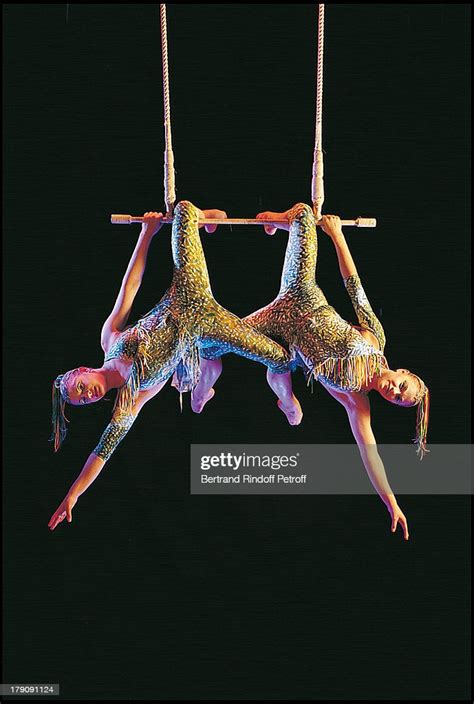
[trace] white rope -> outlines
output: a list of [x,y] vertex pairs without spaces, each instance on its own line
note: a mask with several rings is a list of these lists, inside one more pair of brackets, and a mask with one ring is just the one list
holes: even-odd
[[164,163],[164,197],[168,216],[171,215],[176,201],[175,186],[174,157],[172,146],[170,107],[169,82],[168,57],[167,34],[166,11],[166,4],[160,4],[161,47],[162,51],[163,83],[164,109],[165,142]]
[[324,4],[319,4],[318,8],[318,38],[317,61],[317,74],[316,97],[316,121],[315,144],[315,148],[322,149],[322,112],[323,90],[323,66],[324,44]]
[[[317,54],[315,145],[314,149],[311,194],[314,215],[317,223],[322,219],[321,211],[324,200],[322,133],[323,73],[324,33],[324,4],[318,4],[318,31]],[[175,184],[174,157],[172,147],[169,84],[166,9],[166,4],[160,4],[161,41],[163,73],[164,115],[165,137],[164,170],[164,182],[165,200],[167,211],[163,221],[169,223],[173,221],[173,210],[176,199]],[[207,219],[200,224],[261,224],[270,222],[256,219],[240,219],[230,218],[225,220]],[[372,218],[364,218],[360,217],[355,220],[347,220],[341,221],[343,225],[372,228],[376,226],[376,220]],[[143,217],[119,214],[113,214],[110,221],[115,224],[129,224],[143,221]],[[274,221],[276,225],[282,223]]]
[[313,205],[313,209],[318,220],[321,216],[321,210],[324,200],[323,167],[322,136],[322,113],[323,91],[323,65],[324,43],[324,4],[318,4],[318,34],[317,57],[316,98],[316,114],[315,143],[313,159],[312,185],[311,196]]

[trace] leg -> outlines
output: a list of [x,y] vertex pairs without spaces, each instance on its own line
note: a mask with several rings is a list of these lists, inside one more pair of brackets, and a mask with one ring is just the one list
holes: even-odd
[[283,347],[259,332],[220,306],[214,317],[214,322],[203,340],[204,346],[203,354],[207,357],[216,357],[228,352],[232,352],[264,364],[268,367],[269,372],[267,378],[271,387],[279,398],[279,407],[285,414],[290,424],[295,425],[301,423],[302,413],[301,408],[291,389],[291,373],[289,372],[290,356]]
[[274,300],[273,302],[243,318],[242,321],[264,335],[269,336],[277,336],[281,334],[277,324],[278,322],[278,316],[277,312],[278,302]]
[[267,380],[269,385],[279,399],[277,403],[278,406],[286,416],[290,425],[300,425],[303,415],[301,407],[292,390],[291,372],[284,374],[275,374],[268,370],[267,373]]
[[317,237],[315,221],[311,207],[305,204],[299,203],[285,213],[289,223],[289,236],[282,273],[281,281],[280,294],[287,290],[302,287],[313,287],[315,283],[315,276],[317,256]]
[[197,292],[210,290],[210,282],[205,257],[200,238],[198,222],[200,210],[188,201],[180,201],[174,211],[171,242],[174,268],[174,280],[177,285],[178,296],[184,291],[187,296]]
[[196,413],[201,413],[204,406],[215,394],[213,387],[214,384],[219,377],[222,371],[222,363],[221,359],[209,360],[201,357],[200,362],[200,369],[201,373],[199,381],[191,393],[191,408]]
[[200,341],[203,356],[207,359],[214,359],[230,352],[234,353],[264,364],[276,373],[283,373],[289,370],[290,356],[284,348],[269,337],[259,332],[236,316],[215,302],[213,309],[203,322],[203,328]]
[[[172,232],[172,250],[175,273],[175,278],[180,281],[180,285],[186,287],[189,293],[198,293],[204,291],[210,291],[210,284],[206,261],[199,233],[199,217],[226,218],[226,212],[214,209],[202,211],[188,201],[180,201],[175,208]],[[218,227],[214,225],[205,225],[206,232],[214,232]]]

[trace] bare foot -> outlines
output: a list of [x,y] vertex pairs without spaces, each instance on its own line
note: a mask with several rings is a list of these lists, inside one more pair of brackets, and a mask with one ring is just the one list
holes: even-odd
[[[258,219],[280,221],[286,221],[286,223],[282,223],[278,225],[278,227],[285,230],[289,230],[288,217],[288,211],[281,213],[274,212],[270,211],[265,211],[256,215],[257,220]],[[276,230],[279,229],[275,226],[270,224],[265,224],[264,229],[267,234],[271,235],[275,234]]]
[[[203,211],[199,209],[199,218],[203,220],[206,219],[227,219],[227,215],[225,211],[220,210],[216,209],[208,209]],[[217,230],[217,225],[208,224],[204,226],[207,233],[213,233]]]
[[292,401],[289,405],[285,405],[278,399],[277,404],[280,409],[285,415],[290,425],[300,425],[303,415],[303,413],[299,402],[294,395]]
[[214,397],[215,393],[214,387],[213,389],[212,387],[204,397],[198,397],[194,395],[191,398],[191,406],[192,410],[196,413],[201,413],[206,403]]

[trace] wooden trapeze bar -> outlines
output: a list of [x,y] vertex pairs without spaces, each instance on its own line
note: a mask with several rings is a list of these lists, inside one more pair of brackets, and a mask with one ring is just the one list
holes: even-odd
[[[262,225],[266,224],[273,225],[277,227],[284,224],[288,225],[288,221],[268,220],[252,218],[239,218],[213,219],[207,218],[199,221],[200,225],[210,224],[223,225]],[[144,221],[143,216],[134,216],[126,214],[111,214],[111,224],[122,224],[129,225],[135,223],[140,223]],[[341,220],[341,226],[369,227],[376,227],[376,218],[369,218],[357,217],[359,218],[348,220]],[[173,223],[173,218],[165,216],[162,221],[164,223]],[[321,221],[318,218],[317,224]]]

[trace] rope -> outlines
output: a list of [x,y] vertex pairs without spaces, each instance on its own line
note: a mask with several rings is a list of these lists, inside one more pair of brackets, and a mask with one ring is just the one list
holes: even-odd
[[313,159],[312,188],[311,197],[312,197],[313,209],[317,219],[321,218],[321,210],[324,199],[323,168],[322,137],[322,111],[323,89],[323,65],[324,43],[324,4],[318,4],[318,34],[317,57],[316,98],[316,112],[315,145]]
[[[313,157],[313,167],[311,193],[314,213],[318,221],[321,217],[321,210],[324,200],[323,167],[322,136],[323,67],[324,41],[324,4],[318,4],[318,35],[317,58],[316,99],[316,112],[315,145]],[[160,4],[161,45],[162,51],[164,110],[165,141],[164,164],[164,187],[167,216],[172,217],[173,210],[176,199],[175,188],[174,156],[172,148],[169,83],[166,8],[166,4]]]
[[174,156],[172,148],[169,84],[168,55],[167,34],[166,9],[166,4],[160,4],[161,47],[162,51],[163,85],[164,107],[165,144],[164,161],[164,197],[167,211],[167,215],[171,217],[176,199],[175,188]]
[[319,4],[318,17],[318,38],[317,61],[317,74],[316,97],[316,121],[315,144],[315,149],[321,149],[322,143],[322,111],[323,89],[323,66],[324,44],[324,4]]

